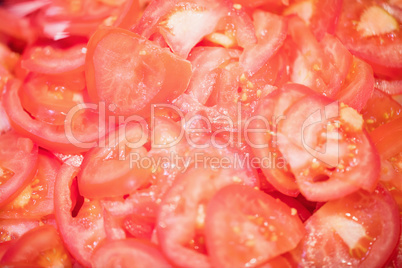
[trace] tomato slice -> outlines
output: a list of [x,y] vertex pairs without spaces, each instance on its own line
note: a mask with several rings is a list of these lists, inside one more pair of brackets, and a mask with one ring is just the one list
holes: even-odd
[[8,132],[0,136],[0,169],[1,173],[0,180],[0,207],[4,206],[16,197],[31,181],[36,172],[38,156],[38,148],[29,138],[23,138],[12,132]]
[[402,105],[397,102],[390,96],[375,88],[373,94],[368,100],[366,105],[361,112],[366,123],[366,129],[370,132],[380,126],[388,123],[395,119],[402,117]]
[[37,220],[33,220],[11,219],[4,219],[0,221],[0,245],[6,242],[14,242],[25,233],[34,228],[39,226],[41,221]]
[[[402,74],[402,63],[400,49],[402,43],[401,20],[399,8],[388,1],[380,1],[367,0],[358,2],[344,1],[342,11],[337,29],[336,34],[345,46],[355,55],[371,64],[375,73],[387,78],[400,78]],[[380,52],[377,47],[381,47]],[[373,23],[375,18],[376,23]]]
[[[33,46],[30,48],[25,50],[21,62],[22,66],[30,71],[38,73],[49,74],[57,74],[83,70],[85,61],[86,47],[86,39],[85,42],[79,43],[74,42],[74,44],[69,47],[63,47],[58,43],[53,43],[55,44]],[[68,44],[68,41],[63,41],[62,45]]]
[[301,256],[300,265],[304,266],[313,263],[318,266],[337,266],[346,264],[357,267],[381,267],[385,264],[392,253],[398,242],[400,231],[400,219],[398,208],[389,192],[379,185],[376,190],[371,194],[361,191],[335,201],[330,201],[324,205],[308,219],[305,225],[307,233],[305,237],[302,241],[299,248]]
[[[210,265],[205,249],[204,235],[205,213],[208,202],[213,195],[220,189],[227,185],[238,183],[255,187],[255,183],[242,172],[229,169],[222,169],[218,170],[194,168],[181,175],[182,176],[176,180],[172,188],[165,194],[160,207],[156,228],[159,242],[164,253],[171,261],[177,265],[187,267],[193,266],[202,267],[207,267]],[[189,258],[192,260],[191,264],[187,263]]]
[[394,156],[400,152],[402,152],[402,142],[396,142],[402,134],[402,118],[399,118],[392,121],[377,128],[372,132],[370,134],[372,140],[375,146],[380,154],[384,159],[388,159]]
[[[253,16],[256,34],[258,40],[257,44],[245,48],[240,58],[240,65],[244,68],[245,72],[251,75],[257,72],[278,50],[283,43],[286,37],[288,28],[287,21],[285,18],[268,12],[260,11],[254,11]],[[267,33],[267,29],[271,29]]]
[[193,72],[189,85],[186,91],[189,95],[193,96],[200,104],[205,104],[210,96],[214,88],[216,82],[216,78],[217,74],[213,71],[232,58],[238,57],[238,50],[229,50],[224,48],[218,47],[195,47],[191,52],[188,58],[189,61],[191,61]]
[[[128,115],[148,112],[152,103],[165,103],[174,99],[182,93],[186,88],[189,82],[191,74],[191,64],[187,61],[173,54],[167,49],[162,49],[151,42],[140,36],[126,30],[115,28],[105,28],[98,31],[94,34],[89,43],[86,61],[86,74],[88,91],[90,96],[93,101],[105,101],[107,105],[113,104],[116,107],[110,111],[115,114]],[[181,74],[179,78],[174,75],[178,73]]]
[[11,245],[5,253],[0,262],[1,265],[12,266],[31,266],[46,267],[60,265],[64,267],[72,267],[72,265],[68,253],[65,249],[55,227],[48,225],[43,225],[29,231],[19,238],[16,242]]
[[376,88],[382,91],[387,94],[392,95],[398,95],[402,94],[402,80],[389,80],[379,79],[375,79],[375,88]]
[[26,111],[36,119],[54,125],[63,125],[67,114],[75,105],[83,102],[83,97],[81,93],[71,91],[65,83],[59,82],[53,83],[45,76],[30,74],[27,77],[19,93],[22,106]]
[[289,19],[289,31],[293,41],[297,48],[296,54],[290,57],[292,61],[291,68],[291,81],[295,83],[299,83],[309,87],[315,91],[324,95],[334,98],[340,89],[341,85],[346,78],[352,62],[352,56],[338,39],[330,35],[325,35],[319,43],[314,35],[303,21],[295,16]]
[[0,214],[0,219],[37,219],[54,213],[53,199],[54,193],[54,184],[56,176],[60,166],[60,162],[53,156],[49,153],[44,151],[39,151],[38,166],[36,174],[28,186],[25,187],[16,198],[12,200],[1,209]]
[[372,96],[374,88],[374,79],[372,69],[369,64],[355,57],[353,57],[352,65],[350,69],[347,77],[345,81],[337,95],[337,99],[347,104],[355,109],[360,112],[367,102],[370,97]]
[[87,151],[91,148],[96,146],[96,141],[105,135],[107,123],[99,124],[99,122],[105,122],[104,118],[98,114],[99,105],[85,105],[77,106],[71,112],[70,117],[66,118],[64,126],[54,126],[33,118],[23,109],[19,96],[20,82],[14,79],[9,81],[6,87],[6,91],[4,97],[4,107],[12,126],[15,130],[23,135],[28,136],[40,146],[47,149],[64,153],[77,153]]
[[270,165],[266,166],[260,166],[269,183],[277,190],[286,195],[295,196],[299,195],[299,188],[292,173],[287,163],[283,161],[283,156],[277,146],[277,126],[280,121],[284,119],[284,113],[294,102],[310,93],[310,89],[301,85],[295,84],[288,84],[270,94],[260,102],[254,114],[255,118],[249,125],[250,133],[247,133],[254,155],[261,159],[270,160]]
[[290,6],[283,12],[287,15],[292,14],[296,14],[308,24],[311,30],[319,42],[323,37],[324,37],[326,33],[333,34],[335,33],[336,26],[341,12],[342,6],[342,0],[323,0],[319,1],[307,0],[293,1]]
[[[257,266],[296,247],[298,243],[302,238],[304,234],[304,228],[303,224],[298,217],[296,212],[280,201],[260,191],[247,186],[235,185],[231,185],[223,188],[216,193],[208,204],[206,212],[205,226],[206,230],[205,235],[206,243],[210,258],[213,266],[220,267],[238,267]],[[225,224],[225,228],[221,227]]]
[[285,113],[287,119],[280,122],[278,128],[278,139],[279,149],[287,160],[301,192],[310,201],[326,201],[344,196],[355,191],[360,187],[368,191],[373,191],[378,181],[380,168],[380,160],[376,149],[363,129],[363,117],[351,108],[325,98],[311,94],[294,103]]
[[92,266],[95,267],[127,267],[127,268],[135,266],[148,267],[171,267],[159,250],[156,246],[147,241],[135,239],[124,239],[126,240],[108,242],[100,246],[94,253],[92,260]]
[[146,157],[147,151],[143,146],[147,140],[141,125],[137,124],[121,125],[116,131],[110,133],[104,147],[98,147],[91,150],[85,155],[80,174],[78,176],[78,185],[80,192],[84,197],[91,198],[97,198],[117,196],[121,196],[132,193],[149,181],[151,174],[151,167],[146,168],[139,165],[132,165],[131,159]]
[[185,59],[193,47],[205,36],[213,32],[220,19],[228,14],[231,8],[228,2],[220,0],[218,1],[207,0],[185,1],[165,1],[160,0],[156,1],[152,1],[147,7],[137,26],[132,30],[136,33],[148,38],[157,31],[162,34],[172,51]]
[[81,207],[73,218],[74,205],[73,200],[78,199],[73,191],[77,191],[74,181],[80,169],[81,161],[81,157],[72,157],[65,162],[61,167],[56,178],[54,204],[56,221],[63,241],[69,251],[78,262],[85,266],[90,266],[90,259],[96,246],[106,237],[104,227],[104,222],[100,205],[99,200],[93,200],[85,199]]

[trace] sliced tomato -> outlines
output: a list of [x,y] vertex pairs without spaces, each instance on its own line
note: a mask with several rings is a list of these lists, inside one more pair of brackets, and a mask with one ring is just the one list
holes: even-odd
[[129,268],[134,266],[147,267],[171,267],[171,266],[156,246],[147,241],[135,239],[126,239],[126,240],[107,242],[102,245],[95,251],[91,261],[92,267],[125,267]]
[[205,236],[207,248],[213,266],[220,267],[238,267],[257,266],[282,254],[296,247],[298,243],[302,238],[304,234],[304,227],[296,212],[292,211],[287,205],[276,199],[260,191],[247,186],[235,185],[231,185],[223,188],[216,193],[208,204],[206,212],[205,225]]
[[[179,266],[186,267],[206,267],[210,266],[209,258],[206,254],[205,241],[205,224],[206,208],[210,199],[217,191],[225,186],[232,184],[244,184],[254,187],[256,183],[242,172],[231,169],[221,169],[215,170],[210,168],[206,169],[197,167],[189,170],[183,174],[177,179],[172,187],[163,197],[158,216],[156,228],[159,242],[162,250],[169,260]],[[188,263],[189,258],[192,262]]]
[[59,82],[53,83],[45,76],[30,74],[27,77],[19,93],[22,106],[28,113],[36,119],[53,125],[63,125],[69,111],[75,106],[84,101],[82,93],[72,91],[63,82]]
[[147,7],[137,26],[132,30],[136,33],[148,38],[156,32],[162,34],[172,51],[185,59],[193,47],[205,36],[213,32],[219,21],[223,17],[227,15],[231,8],[229,2],[223,0],[215,1],[210,0],[180,1],[176,0],[172,1],[167,1],[160,0],[156,1],[152,1]]
[[38,148],[30,139],[21,137],[13,132],[8,132],[0,136],[0,176],[0,206],[2,207],[18,196],[21,191],[31,182],[36,172],[38,156]]
[[398,95],[402,94],[402,80],[391,80],[379,79],[375,79],[375,88],[376,88],[382,91],[387,94],[392,95]]
[[400,219],[398,208],[389,192],[379,185],[374,192],[370,194],[364,191],[361,191],[335,201],[330,201],[324,205],[308,219],[305,225],[307,233],[299,247],[301,259],[299,264],[303,266],[313,263],[318,266],[337,266],[347,264],[351,266],[362,267],[382,267],[388,260],[397,245],[400,233]]
[[105,135],[107,125],[103,116],[98,114],[99,105],[86,105],[76,106],[75,109],[70,110],[69,116],[65,119],[64,126],[54,126],[33,118],[23,109],[19,96],[19,92],[21,85],[18,80],[10,80],[7,85],[4,97],[4,107],[12,126],[17,132],[29,137],[43,148],[64,153],[77,153],[86,151],[95,146],[99,138]]
[[[79,172],[82,159],[78,157],[72,157],[65,162],[61,167],[56,179],[54,204],[56,221],[60,232],[61,237],[66,247],[75,259],[84,266],[91,266],[90,259],[96,246],[106,237],[104,229],[104,222],[102,214],[102,210],[100,205],[99,200],[94,200],[84,199],[81,207],[76,208],[76,201],[78,198],[78,191],[75,179]],[[73,216],[73,211],[75,215]]]
[[22,59],[21,66],[33,72],[47,74],[57,74],[83,70],[85,61],[86,47],[86,39],[79,43],[75,40],[72,40],[73,45],[69,46],[67,41],[45,45],[41,45],[33,46],[25,50]]
[[310,201],[326,201],[339,198],[362,188],[368,191],[373,191],[379,178],[380,164],[380,159],[376,149],[363,128],[363,117],[352,108],[326,98],[311,94],[294,103],[285,113],[287,119],[280,122],[278,128],[278,139],[279,149],[287,160],[301,192]]
[[97,198],[119,196],[129,194],[148,183],[151,175],[151,167],[144,167],[140,165],[133,165],[131,160],[146,157],[147,151],[143,146],[147,140],[145,132],[140,124],[128,124],[120,126],[115,132],[109,133],[107,140],[102,146],[92,149],[85,155],[81,171],[78,177],[78,185],[80,192],[84,197],[91,198]]
[[399,118],[392,121],[377,128],[370,133],[371,138],[375,146],[380,154],[384,159],[388,159],[394,156],[402,151],[402,143],[398,141],[402,134],[402,118]]
[[287,15],[292,14],[296,14],[308,24],[313,33],[319,42],[323,37],[324,37],[326,33],[333,34],[335,33],[336,26],[341,12],[342,6],[342,0],[323,0],[319,1],[309,0],[293,1],[290,6],[283,12]]
[[[401,19],[399,7],[387,1],[381,1],[366,0],[358,2],[350,1],[344,1],[342,11],[337,29],[336,34],[342,42],[353,54],[371,64],[375,73],[386,78],[400,78],[402,74],[402,55],[400,52],[402,44]],[[381,50],[377,49],[381,46]]]
[[188,58],[192,63],[193,73],[188,87],[186,92],[195,98],[200,104],[205,104],[212,92],[214,88],[216,82],[216,78],[217,74],[213,71],[224,63],[232,58],[238,57],[237,50],[229,50],[224,48],[218,47],[195,47],[191,52]]
[[297,52],[291,56],[291,81],[295,83],[299,83],[307,86],[319,93],[334,98],[338,92],[349,71],[352,61],[352,56],[338,39],[330,35],[326,35],[319,43],[311,31],[303,21],[296,17],[289,18],[289,31],[294,44],[297,48]]
[[[182,93],[186,88],[189,82],[191,74],[191,65],[188,61],[184,60],[173,54],[167,49],[162,49],[143,37],[128,31],[116,28],[105,28],[98,31],[94,34],[89,43],[86,61],[86,74],[88,91],[90,96],[93,101],[105,101],[107,105],[113,104],[116,107],[111,112],[115,114],[128,115],[148,112],[152,103],[165,103],[174,99]],[[178,73],[182,74],[178,78],[174,75]]]
[[257,36],[256,38],[253,22],[247,13],[242,9],[232,8],[228,15],[222,18],[219,22],[214,32],[206,36],[204,39],[210,42],[214,45],[218,45],[222,46],[226,48],[231,48],[239,46],[245,48],[251,46],[257,42]]
[[28,42],[32,42],[35,35],[35,31],[33,27],[31,27],[29,20],[26,18],[22,18],[2,7],[0,7],[0,16],[1,20],[0,27],[0,33],[5,34],[14,38]]
[[39,226],[41,221],[37,220],[33,220],[11,219],[6,219],[0,221],[0,245],[6,242],[10,242],[10,241],[14,242],[25,233],[34,228]]
[[365,62],[355,57],[353,57],[352,65],[350,69],[347,77],[336,97],[339,100],[345,103],[360,112],[367,102],[370,97],[372,96],[374,88],[374,79],[371,66]]
[[[287,20],[283,17],[267,12],[261,11],[260,10],[253,13],[253,17],[256,34],[258,40],[257,44],[245,48],[240,58],[240,65],[244,68],[245,72],[251,75],[257,72],[278,50],[283,43],[286,37],[288,28]],[[270,31],[265,30],[270,28]]]
[[72,267],[68,252],[66,250],[63,245],[59,235],[54,227],[50,225],[43,225],[29,231],[22,236],[14,243],[9,247],[0,261],[0,265],[11,266],[31,266],[46,267],[59,265],[65,267]]
[[119,11],[117,15],[116,16],[116,20],[113,24],[113,27],[114,26],[125,29],[129,29],[133,27],[137,22],[140,18],[141,12],[140,0],[126,0],[122,6],[121,6]]
[[10,50],[11,49],[2,43],[0,43],[0,65],[1,65],[8,71],[12,73],[18,62],[20,57],[19,54],[16,53]]
[[288,84],[270,94],[260,102],[249,125],[247,126],[246,133],[255,156],[261,159],[261,169],[269,183],[277,190],[286,195],[295,196],[299,195],[299,188],[292,173],[288,164],[284,159],[277,145],[277,126],[280,121],[285,119],[284,113],[294,102],[310,93],[310,90],[304,86],[296,84]]
[[16,198],[12,200],[1,209],[0,214],[0,219],[37,219],[54,213],[53,199],[54,195],[54,184],[56,176],[60,166],[60,162],[53,156],[49,153],[44,151],[39,151],[38,166],[36,174],[28,186],[25,187]]
[[390,122],[395,119],[402,117],[402,105],[397,102],[390,96],[377,89],[375,89],[372,96],[368,100],[366,105],[361,112],[366,123],[366,129],[370,132],[380,126]]

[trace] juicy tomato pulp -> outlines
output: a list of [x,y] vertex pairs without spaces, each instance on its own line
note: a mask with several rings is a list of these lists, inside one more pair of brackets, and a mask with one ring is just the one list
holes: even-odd
[[401,50],[402,4],[400,0],[249,0],[91,0],[17,1],[5,0],[0,7],[0,266],[47,267],[52,266],[75,267],[135,266],[158,267],[356,267],[399,267],[402,262],[401,224],[396,203],[402,208],[402,79]]

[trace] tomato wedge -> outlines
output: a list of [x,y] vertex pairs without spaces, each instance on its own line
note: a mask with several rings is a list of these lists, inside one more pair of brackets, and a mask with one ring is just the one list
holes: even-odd
[[38,157],[38,167],[35,175],[29,185],[24,188],[16,198],[11,201],[0,210],[0,219],[37,219],[54,213],[53,199],[54,193],[54,186],[55,178],[60,167],[60,162],[53,156],[50,153],[40,150]]
[[335,33],[336,26],[341,12],[342,6],[342,0],[323,0],[319,1],[309,0],[300,0],[298,1],[292,1],[290,6],[285,9],[284,14],[288,15],[291,14],[297,14],[308,25],[318,41],[322,40],[326,33],[333,34]]
[[287,160],[301,192],[310,201],[326,201],[344,196],[355,191],[360,187],[368,191],[373,191],[379,178],[380,160],[376,149],[363,129],[363,117],[352,108],[323,97],[311,94],[294,103],[285,113],[287,119],[280,122],[278,128],[278,137],[279,149]]
[[[156,228],[159,242],[163,252],[171,262],[183,267],[209,267],[210,263],[206,252],[204,239],[205,231],[204,227],[205,223],[205,212],[209,201],[217,191],[227,185],[239,183],[251,186],[255,186],[255,182],[243,173],[229,169],[221,169],[219,170],[194,168],[181,175],[182,176],[177,179],[172,187],[165,195],[160,206]],[[189,258],[192,260],[191,264],[187,262]]]
[[[88,92],[93,102],[105,101],[107,105],[114,105],[114,109],[110,109],[111,114],[128,115],[149,112],[151,104],[165,103],[171,101],[184,92],[189,82],[191,74],[191,63],[173,54],[167,49],[163,49],[142,37],[126,30],[115,28],[104,28],[97,31],[89,41],[86,62],[86,73]],[[175,77],[177,73],[181,73],[180,77]]]
[[257,266],[296,247],[298,243],[302,238],[304,234],[304,227],[296,212],[280,201],[262,192],[247,186],[235,185],[231,185],[223,188],[217,192],[208,204],[206,212],[206,232],[205,237],[207,247],[213,266],[218,267],[240,267]]
[[106,237],[104,229],[104,222],[100,205],[99,200],[92,200],[85,199],[75,218],[72,214],[75,204],[73,203],[77,198],[73,191],[77,191],[77,184],[73,183],[76,177],[79,172],[82,159],[79,157],[71,157],[61,167],[56,178],[54,203],[56,220],[60,233],[62,239],[66,247],[75,259],[84,266],[90,266],[90,259],[94,250],[98,244]]
[[[84,67],[86,50],[86,39],[85,42],[78,43],[74,42],[71,47],[60,47],[59,43],[53,43],[55,44],[33,46],[29,49],[26,49],[21,62],[22,67],[27,69],[33,72],[45,74],[56,74],[82,71]],[[64,45],[69,43],[64,40],[62,44]]]
[[85,155],[81,171],[78,177],[78,185],[80,192],[84,197],[91,198],[97,198],[117,196],[121,196],[132,193],[140,187],[148,183],[151,175],[151,167],[145,169],[139,165],[132,165],[130,160],[135,157],[135,159],[145,157],[147,152],[143,146],[147,140],[141,125],[137,124],[121,125],[116,131],[110,133],[104,147],[100,147],[92,149]]
[[[310,93],[310,89],[304,86],[296,84],[288,84],[270,94],[261,100],[255,111],[253,121],[251,121],[248,127],[250,130],[248,136],[251,147],[255,156],[261,159],[271,159],[271,163],[269,166],[260,166],[268,182],[277,190],[284,194],[296,197],[299,193],[299,188],[287,162],[283,161],[283,157],[277,145],[277,126],[279,122],[285,118],[284,113],[294,102]],[[274,162],[273,160],[278,160]]]
[[355,109],[360,112],[367,102],[370,97],[372,96],[374,88],[374,79],[371,66],[365,62],[355,57],[353,57],[352,65],[350,69],[347,77],[336,97],[339,100],[347,104]]
[[132,239],[127,239],[125,240],[108,242],[100,246],[94,253],[92,260],[92,267],[125,267],[129,268],[134,266],[139,267],[159,267],[157,268],[172,267],[166,260],[156,246],[147,241]]
[[18,93],[22,84],[17,80],[13,79],[8,82],[6,86],[6,91],[4,97],[4,107],[12,126],[15,130],[23,135],[30,137],[36,143],[42,147],[50,150],[65,153],[77,153],[87,151],[91,148],[96,146],[97,140],[105,135],[106,124],[99,124],[99,122],[105,122],[104,118],[98,114],[99,105],[85,105],[77,106],[72,111],[70,118],[66,118],[64,126],[54,126],[33,118],[23,109]]
[[400,53],[402,44],[402,38],[400,9],[395,2],[394,4],[389,1],[382,1],[365,0],[363,1],[344,1],[341,14],[336,32],[336,34],[342,42],[353,54],[371,64],[375,73],[383,77],[400,79],[402,72],[402,54]]
[[368,100],[366,105],[361,112],[366,123],[366,129],[370,132],[380,126],[388,123],[398,118],[402,117],[402,105],[397,102],[390,96],[377,89],[375,89],[372,96]]
[[18,267],[25,266],[31,266],[46,267],[60,265],[64,267],[72,267],[72,265],[68,253],[65,249],[59,235],[54,227],[50,225],[44,225],[33,229],[26,233],[10,246],[0,261],[1,265]]
[[[260,11],[256,11],[253,13],[253,17],[256,34],[258,40],[257,44],[245,48],[240,58],[240,65],[244,68],[245,72],[251,75],[257,72],[278,50],[283,43],[286,37],[288,27],[286,18],[268,12]],[[267,31],[268,27],[271,31]]]
[[300,263],[303,267],[312,263],[318,266],[333,266],[346,265],[357,267],[382,267],[391,255],[398,242],[400,231],[400,218],[398,208],[389,192],[381,186],[378,186],[374,192],[370,194],[366,192],[361,191],[335,201],[331,201],[322,206],[305,224],[307,233],[300,245],[299,250],[301,258]]
[[176,0],[168,1],[157,0],[150,3],[147,7],[139,22],[133,30],[136,33],[148,38],[156,32],[162,34],[166,42],[173,52],[184,58],[186,58],[193,47],[205,36],[213,32],[220,19],[228,14],[231,8],[230,4],[226,1],[222,0],[215,1],[209,0],[181,1]]
[[36,172],[38,156],[38,148],[30,139],[21,137],[13,132],[8,132],[0,136],[0,172],[1,170],[0,179],[0,207],[4,206],[16,197],[32,180]]

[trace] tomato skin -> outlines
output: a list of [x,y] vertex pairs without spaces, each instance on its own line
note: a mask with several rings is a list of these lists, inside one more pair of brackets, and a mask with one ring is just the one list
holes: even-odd
[[[397,205],[388,191],[379,185],[376,190],[371,194],[361,191],[335,201],[330,201],[323,206],[305,223],[307,234],[299,247],[301,256],[300,265],[308,265],[312,263],[319,266],[337,266],[347,262],[356,267],[382,267],[388,260],[398,242],[400,231],[400,218]],[[347,240],[352,237],[353,239]]]
[[[110,113],[120,115],[144,114],[149,113],[151,104],[156,104],[170,102],[182,93],[186,88],[189,82],[191,74],[191,63],[173,54],[167,49],[162,49],[139,35],[126,30],[111,27],[99,29],[91,38],[88,45],[88,50],[86,58],[86,73],[88,93],[93,102],[104,101],[108,104],[114,104],[116,108]],[[117,86],[108,80],[105,82],[104,76],[116,77],[121,76],[125,78],[117,81],[119,81]],[[180,79],[173,79],[174,74],[181,73]],[[138,76],[130,72],[131,69],[137,70]],[[121,50],[124,49],[131,51],[129,55]],[[121,45],[116,46],[115,40],[118,39]],[[112,72],[107,70],[115,70]]]
[[92,262],[91,260],[92,267],[125,267],[142,267],[172,267],[166,260],[156,246],[145,240],[133,239],[126,239],[124,240],[120,240],[107,242],[97,248],[92,257]]
[[71,263],[56,229],[50,225],[44,225],[33,229],[26,233],[10,246],[1,259],[0,264],[15,266],[36,265],[41,266],[47,260],[42,260],[42,254],[49,254],[48,251],[55,250],[60,254],[57,259],[49,259],[47,265],[52,265],[61,264],[65,267],[71,267]]
[[292,214],[290,209],[287,205],[276,199],[260,191],[247,186],[235,185],[230,185],[219,190],[212,198],[208,204],[206,216],[206,241],[207,247],[213,266],[220,267],[234,267],[257,266],[296,247],[298,243],[302,238],[304,234],[304,227],[296,213]]
[[4,206],[16,197],[31,181],[36,172],[38,156],[38,148],[29,138],[22,138],[13,132],[9,132],[0,136],[0,143],[1,149],[0,154],[0,158],[2,173],[1,180],[2,178],[2,183],[0,186],[0,207]]
[[[98,121],[105,122],[104,118],[88,109],[84,109],[84,115],[80,114],[76,116],[81,120],[86,120],[85,130],[84,132],[82,124],[75,123],[74,120],[67,120],[64,124],[70,127],[73,137],[67,133],[66,129],[50,125],[31,118],[29,114],[24,111],[19,98],[18,93],[21,83],[17,80],[13,79],[7,82],[4,97],[4,107],[13,128],[19,133],[30,138],[41,147],[48,149],[52,151],[56,151],[68,154],[74,154],[87,151],[96,145],[96,141],[106,133],[105,125],[98,126]],[[76,133],[79,129],[82,133]],[[71,138],[76,139],[71,142]],[[89,110],[88,114],[85,113]]]
[[90,266],[90,259],[95,247],[106,237],[104,229],[104,222],[100,207],[99,200],[86,200],[75,218],[72,216],[73,204],[73,198],[77,198],[72,194],[75,188],[72,188],[74,179],[79,172],[82,159],[78,157],[72,157],[65,162],[61,167],[56,179],[55,188],[55,197],[54,201],[55,209],[55,216],[61,237],[66,247],[74,258],[80,263],[85,266]]

